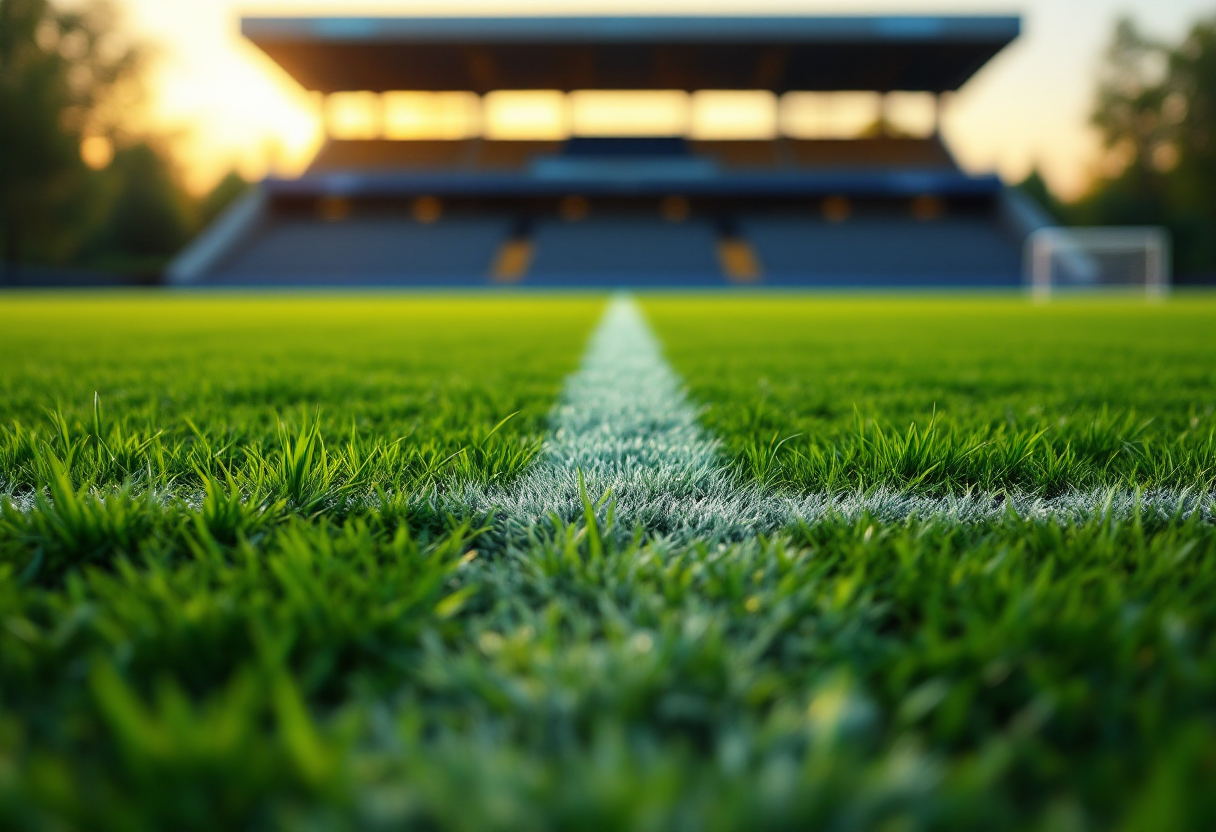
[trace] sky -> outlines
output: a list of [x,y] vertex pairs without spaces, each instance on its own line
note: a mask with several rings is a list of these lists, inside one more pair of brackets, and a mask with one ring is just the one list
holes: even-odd
[[1009,181],[1018,181],[1036,166],[1059,193],[1070,198],[1083,192],[1098,166],[1098,140],[1087,124],[1102,56],[1119,16],[1130,15],[1150,35],[1178,40],[1200,16],[1213,15],[1213,0],[957,0],[947,3],[930,0],[884,0],[864,3],[823,0],[594,0],[378,0],[339,3],[332,0],[263,0],[253,3],[230,0],[113,0],[127,29],[154,49],[146,119],[157,129],[172,132],[186,180],[193,190],[202,191],[233,167],[252,180],[271,172],[290,176],[303,169],[323,138],[317,101],[238,34],[241,15],[546,14],[835,14],[902,13],[1022,14],[1024,36],[994,60],[947,105],[943,127],[946,140],[965,169],[974,172],[997,171]]

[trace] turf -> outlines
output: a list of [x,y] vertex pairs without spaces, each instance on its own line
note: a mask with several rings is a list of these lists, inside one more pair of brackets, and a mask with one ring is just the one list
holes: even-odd
[[[563,378],[576,366],[588,332],[603,304],[598,300],[422,299],[307,297],[292,299],[105,295],[56,297],[9,295],[0,306],[0,353],[6,357],[0,376],[0,488],[19,493],[49,481],[50,456],[63,463],[73,486],[112,486],[132,481],[141,489],[198,489],[210,477],[227,478],[267,499],[282,498],[305,510],[335,500],[338,494],[375,485],[399,492],[457,476],[479,480],[516,475],[534,455]],[[307,457],[318,481],[309,481],[300,467]]]
[[24,585],[0,571],[4,632],[0,636],[0,803],[10,828],[211,828],[695,829],[840,827],[861,829],[1208,828],[1216,813],[1210,794],[1216,736],[1210,693],[1216,674],[1216,533],[1197,523],[1097,522],[1070,528],[1014,520],[965,529],[941,521],[896,527],[826,522],[783,539],[721,549],[596,546],[586,526],[566,528],[523,549],[482,553],[466,529],[418,542],[386,508],[334,522],[288,519],[232,545],[195,521],[140,552],[71,574],[60,588]]
[[[509,482],[529,465],[564,375],[574,368],[603,300],[67,298],[6,296],[0,308],[1,370],[0,472],[13,496],[0,511],[0,829],[742,829],[1206,829],[1216,821],[1208,784],[1216,773],[1216,610],[1216,529],[1199,516],[1098,517],[1075,525],[1009,516],[978,523],[831,518],[734,545],[678,544],[608,529],[611,497],[590,493],[582,520],[538,524],[529,538],[502,543],[478,516],[421,514],[417,497],[467,480]],[[668,350],[743,473],[791,490],[816,487],[777,450],[780,475],[750,469],[744,445],[819,425],[824,448],[848,448],[853,403],[884,420],[921,419],[938,401],[940,431],[983,431],[1000,443],[1010,401],[1041,404],[1046,419],[1089,422],[1125,406],[1155,420],[1134,436],[1140,461],[1169,448],[1199,456],[1213,376],[1191,356],[1211,351],[1206,300],[1157,308],[1111,304],[1034,309],[1012,301],[875,301],[889,326],[865,328],[861,302],[731,300],[647,303]],[[994,334],[1019,329],[1075,337],[1071,360],[999,363]],[[1085,456],[1061,483],[1147,483],[1119,456],[1105,468]],[[880,468],[840,484],[882,482],[945,492],[972,483],[964,477],[905,477]],[[969,367],[1005,367],[1002,384],[940,394]],[[835,327],[863,358],[848,382],[847,356],[801,334]],[[759,376],[784,393],[784,409],[765,403],[762,428],[721,414],[760,410]],[[908,347],[886,332],[922,313],[936,336]],[[801,409],[828,394],[809,381],[837,366],[830,417]],[[1155,481],[1173,488],[1204,479],[1194,460]],[[1117,326],[1138,332],[1119,361],[1109,357]],[[1040,480],[991,479],[991,483],[1048,489]],[[954,317],[974,311],[991,325],[970,327]],[[434,464],[406,464],[417,445]]]
[[1040,306],[1015,297],[874,298],[769,296],[730,299],[651,298],[644,306],[677,371],[686,379],[693,398],[705,406],[705,424],[722,439],[739,472],[772,486],[802,492],[863,490],[882,486],[934,493],[1011,489],[1050,497],[1075,488],[1191,488],[1210,492],[1216,472],[1216,301],[1200,294],[1151,305],[1140,299],[1063,300]]

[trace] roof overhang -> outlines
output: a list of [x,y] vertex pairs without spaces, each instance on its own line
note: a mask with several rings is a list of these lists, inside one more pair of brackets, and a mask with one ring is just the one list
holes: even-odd
[[1019,17],[903,16],[847,17],[600,17],[434,18],[243,18],[241,31],[307,89],[328,92],[359,90],[470,91],[484,93],[499,89],[684,89],[758,89],[776,91],[909,91],[939,93],[958,89],[1021,32]]

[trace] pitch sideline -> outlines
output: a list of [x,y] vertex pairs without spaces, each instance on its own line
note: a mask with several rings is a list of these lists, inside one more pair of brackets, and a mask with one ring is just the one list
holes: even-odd
[[1097,516],[1130,516],[1136,512],[1167,515],[1199,513],[1214,520],[1214,495],[1164,489],[1141,493],[1125,490],[1080,490],[1049,499],[1028,495],[970,494],[931,498],[887,489],[851,494],[815,494],[797,498],[774,494],[733,474],[717,441],[700,426],[695,409],[637,304],[629,296],[613,296],[590,342],[579,369],[569,377],[551,418],[552,430],[538,461],[517,481],[505,487],[470,485],[453,496],[460,509],[494,514],[509,534],[523,534],[552,513],[569,523],[585,512],[578,485],[581,471],[591,500],[612,493],[616,534],[629,535],[635,528],[680,542],[744,539],[832,516],[868,517],[895,522],[914,517],[946,517],[961,522],[993,521],[1012,511],[1021,516],[1077,523]]

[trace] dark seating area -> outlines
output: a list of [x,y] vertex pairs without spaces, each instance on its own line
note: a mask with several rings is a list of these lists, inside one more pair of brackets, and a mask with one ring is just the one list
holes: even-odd
[[[198,282],[208,284],[277,284],[469,286],[496,282],[495,265],[509,242],[527,246],[526,264],[506,281],[521,286],[643,287],[726,286],[736,282],[776,286],[947,286],[1012,287],[1021,281],[1021,242],[1001,218],[996,197],[938,200],[930,197],[851,200],[839,196],[809,199],[691,199],[670,195],[663,198],[467,199],[281,199],[266,206],[260,227],[238,242]],[[722,258],[723,243],[746,248],[757,272],[742,281]]]
[[[678,90],[693,94],[686,136],[579,136],[572,109],[566,111],[567,140],[503,140],[520,126],[495,130],[485,98],[468,140],[329,139],[300,178],[269,178],[216,222],[169,269],[175,284],[652,287],[695,286],[1014,286],[1021,280],[1021,249],[1028,235],[1046,222],[1032,204],[1008,190],[995,175],[963,171],[937,132],[944,95],[955,92],[1021,32],[1016,16],[804,16],[783,17],[249,18],[243,33],[303,86],[319,95],[356,91],[367,106],[366,135],[391,135],[376,119],[375,95],[400,90],[484,96],[496,91],[541,91],[552,105],[556,92]],[[741,133],[697,127],[694,105],[699,91],[764,91],[771,101],[787,93],[857,91],[875,94],[881,115],[856,138],[800,138],[771,126],[772,139],[707,139]],[[932,135],[923,139],[901,134],[888,106],[890,93],[934,95]],[[555,132],[552,106],[531,136]]]
[[457,282],[484,282],[492,258],[511,229],[508,219],[494,217],[441,219],[428,225],[405,216],[353,217],[337,222],[317,218],[277,217],[214,269],[205,282],[212,284],[319,283],[363,285],[374,284]]
[[751,243],[764,267],[765,282],[772,285],[861,286],[1017,286],[1021,279],[1021,247],[992,218],[981,213],[956,215],[923,222],[888,211],[857,215],[835,224],[812,212],[771,215],[757,214],[740,217],[739,226],[743,237]]
[[554,284],[574,282],[580,285],[613,285],[629,274],[634,281],[659,285],[702,284],[719,282],[722,278],[715,252],[717,235],[713,224],[705,219],[693,219],[683,222],[664,221],[655,216],[593,217],[576,223],[550,217],[537,222],[532,237],[535,249],[534,261],[526,279],[529,283]]

